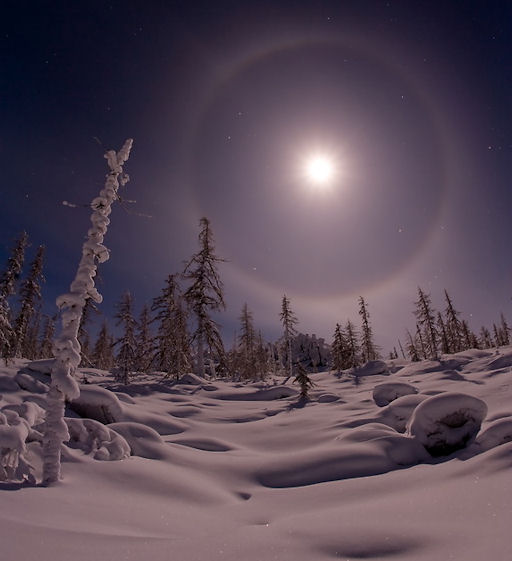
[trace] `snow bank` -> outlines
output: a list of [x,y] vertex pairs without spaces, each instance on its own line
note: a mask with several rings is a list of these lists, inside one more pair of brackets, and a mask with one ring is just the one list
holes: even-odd
[[402,433],[406,431],[407,424],[413,412],[418,405],[429,397],[421,394],[411,394],[396,398],[388,405],[384,407],[380,410],[377,418],[379,421],[392,427],[398,432]]
[[369,361],[364,365],[358,368],[353,369],[352,374],[357,377],[371,376],[378,375],[389,375],[390,373],[387,364],[383,361],[377,360]]
[[69,431],[70,439],[66,444],[73,448],[78,448],[88,455],[92,455],[94,459],[107,461],[120,460],[130,456],[130,447],[126,440],[120,434],[99,422],[92,419],[82,419],[64,418]]
[[70,409],[82,417],[96,420],[103,424],[107,424],[123,420],[122,406],[116,395],[112,392],[102,387],[89,385],[85,387],[81,386],[80,396],[69,404]]
[[[27,480],[34,484],[36,478],[32,475],[33,469],[26,457],[27,448],[25,443],[30,432],[31,425],[25,418],[19,415],[14,406],[5,406],[0,411],[0,480],[5,481],[20,481]],[[35,408],[29,410],[35,412]],[[30,409],[26,407],[25,412]]]
[[446,392],[429,398],[419,404],[414,411],[408,426],[409,434],[418,439],[432,456],[444,456],[464,447],[475,438],[487,413],[487,407],[484,401],[470,395],[452,392]]
[[[18,384],[20,388],[32,393],[45,394],[48,390],[48,385],[39,380],[34,376],[26,372],[21,371],[16,374],[14,381]],[[48,377],[48,383],[50,380]]]
[[287,386],[275,386],[270,388],[253,391],[248,391],[246,390],[238,392],[219,393],[215,397],[222,400],[243,401],[260,401],[277,400],[298,395],[298,390]]
[[418,393],[418,389],[413,386],[404,382],[390,382],[377,385],[373,391],[373,398],[376,404],[380,407],[384,407],[399,397]]

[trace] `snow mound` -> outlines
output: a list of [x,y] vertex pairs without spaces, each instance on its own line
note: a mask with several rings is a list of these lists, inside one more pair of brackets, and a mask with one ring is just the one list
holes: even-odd
[[444,456],[464,447],[475,438],[487,413],[487,406],[485,402],[470,395],[452,392],[446,392],[429,398],[419,404],[414,411],[408,426],[409,434],[416,438],[432,456]]
[[48,392],[48,386],[44,383],[32,375],[26,372],[20,371],[15,375],[14,380],[18,385],[21,388],[29,392],[34,393],[42,394]]
[[512,418],[509,417],[496,421],[488,426],[488,427],[477,436],[476,443],[485,451],[490,450],[490,449],[512,441]]
[[328,403],[332,402],[339,401],[340,397],[336,395],[331,393],[323,393],[318,396],[317,401],[320,403]]
[[373,391],[373,398],[375,402],[379,407],[383,407],[400,397],[418,393],[418,389],[413,386],[404,382],[391,382],[377,385]]
[[19,391],[19,387],[20,387],[12,377],[3,375],[1,376],[0,377],[0,391],[5,392],[14,392]]
[[35,360],[30,362],[26,364],[26,368],[34,372],[37,372],[45,374],[50,375],[55,361],[52,357],[51,359],[45,359]]
[[360,367],[353,370],[353,375],[357,377],[369,376],[380,375],[389,375],[390,373],[387,364],[383,361],[377,360],[369,361],[364,365]]
[[123,420],[122,406],[116,395],[112,392],[99,386],[91,386],[81,388],[80,396],[69,404],[70,409],[82,417],[96,420],[104,424],[109,424]]
[[133,422],[120,422],[111,424],[108,427],[123,437],[130,446],[132,455],[138,456],[151,459],[164,459],[166,456],[162,449],[165,444],[160,435],[152,428],[142,424]]
[[379,411],[378,420],[383,423],[392,427],[398,432],[402,433],[406,431],[407,423],[416,407],[428,397],[421,394],[411,394],[396,398],[388,405],[384,407]]
[[230,392],[216,395],[215,397],[220,400],[237,401],[267,401],[283,399],[289,397],[295,396],[298,394],[298,390],[287,386],[275,386],[270,388],[253,391]]
[[93,459],[107,461],[120,460],[129,457],[131,452],[130,447],[125,438],[112,429],[93,419],[82,419],[64,418],[68,427],[70,438],[66,444],[73,448],[77,448],[89,455],[93,455]]
[[228,444],[224,442],[217,439],[197,438],[199,439],[184,439],[174,440],[172,444],[177,444],[188,447],[197,449],[199,450],[217,452],[222,452],[232,450],[232,447]]
[[35,403],[30,401],[26,401],[19,404],[10,404],[2,408],[2,412],[11,411],[16,412],[19,417],[24,419],[28,423],[29,427],[33,427],[39,425],[44,422],[46,414],[45,410]]
[[184,375],[175,383],[179,384],[188,385],[200,385],[206,382],[205,381],[204,379],[192,373],[188,373]]
[[495,370],[504,368],[508,368],[512,367],[512,352],[509,352],[498,357],[494,360],[489,363],[487,367],[490,370]]

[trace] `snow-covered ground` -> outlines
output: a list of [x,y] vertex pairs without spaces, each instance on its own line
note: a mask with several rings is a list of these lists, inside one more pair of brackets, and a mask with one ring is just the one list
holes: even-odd
[[[90,383],[81,385],[82,395],[67,411],[71,440],[64,450],[63,482],[49,488],[0,482],[0,559],[31,561],[143,561],[218,561],[261,560],[306,561],[327,559],[503,561],[512,560],[512,351],[511,347],[493,351],[470,351],[446,357],[440,362],[409,363],[397,360],[379,364],[340,377],[328,372],[311,375],[315,384],[309,404],[299,406],[297,385],[282,380],[243,385],[216,380],[202,381],[190,375],[177,385],[155,376],[138,377],[129,387],[116,387],[108,373],[82,369]],[[25,401],[43,405],[46,375],[26,368],[26,362],[18,361],[14,366],[0,369],[0,409],[3,413],[4,441],[19,417],[30,430],[27,458],[39,481],[41,474],[38,407],[17,405]],[[31,367],[45,371],[45,364]]]

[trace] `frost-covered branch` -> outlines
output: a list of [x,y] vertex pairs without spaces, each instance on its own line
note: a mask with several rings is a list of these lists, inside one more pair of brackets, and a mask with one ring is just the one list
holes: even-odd
[[83,245],[82,256],[75,278],[71,284],[69,293],[57,297],[57,305],[61,311],[62,327],[61,332],[54,342],[53,349],[55,360],[53,368],[51,385],[47,400],[47,414],[44,441],[44,453],[43,482],[50,483],[57,481],[60,476],[60,455],[61,445],[69,436],[67,427],[63,419],[65,398],[76,399],[80,394],[79,386],[74,376],[80,362],[80,345],[78,339],[78,332],[83,309],[89,297],[99,304],[103,299],[96,289],[94,281],[98,263],[102,263],[109,259],[109,250],[102,244],[110,221],[111,205],[118,197],[117,190],[128,182],[129,176],[123,172],[123,165],[128,160],[133,141],[129,138],[117,153],[110,149],[105,155],[110,171],[106,177],[105,185],[98,196],[92,200],[91,228]]

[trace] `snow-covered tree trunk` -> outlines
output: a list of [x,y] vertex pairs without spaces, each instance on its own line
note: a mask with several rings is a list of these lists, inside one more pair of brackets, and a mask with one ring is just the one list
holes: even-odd
[[47,400],[47,413],[43,441],[43,484],[52,484],[60,479],[61,444],[70,437],[63,418],[64,414],[65,398],[76,399],[80,393],[79,386],[74,376],[81,359],[78,332],[83,309],[89,297],[99,304],[103,299],[95,288],[94,279],[98,264],[108,260],[109,252],[102,242],[107,231],[112,204],[117,198],[117,193],[120,185],[124,185],[130,179],[123,171],[123,165],[128,160],[133,140],[128,138],[119,152],[110,149],[105,155],[110,171],[107,175],[104,187],[98,197],[94,198],[90,205],[93,211],[91,215],[92,226],[88,231],[88,236],[83,245],[82,256],[75,278],[71,284],[70,292],[57,298],[57,305],[61,311],[62,325],[61,333],[55,341],[53,348],[55,359],[51,376],[51,385]]

